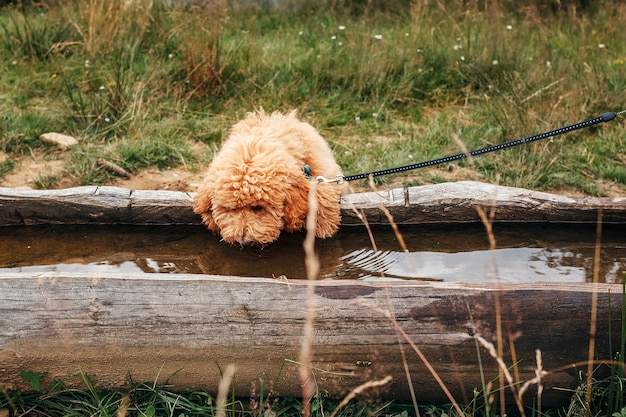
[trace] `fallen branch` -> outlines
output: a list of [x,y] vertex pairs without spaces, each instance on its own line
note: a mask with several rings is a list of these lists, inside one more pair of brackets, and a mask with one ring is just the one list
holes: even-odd
[[97,166],[102,166],[106,168],[120,176],[126,179],[130,179],[131,178],[131,174],[127,171],[118,165],[103,158],[99,158],[96,162]]

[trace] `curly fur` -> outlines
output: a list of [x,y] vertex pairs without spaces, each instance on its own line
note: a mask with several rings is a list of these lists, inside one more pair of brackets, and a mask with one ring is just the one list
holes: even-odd
[[[255,113],[249,113],[246,118],[233,126],[228,139],[212,162],[194,200],[194,212],[200,215],[208,229],[220,234],[225,241],[231,244],[248,245],[264,245],[276,241],[282,230],[293,232],[303,229],[309,208],[308,199],[310,184],[304,173],[305,164],[310,166],[312,178],[319,175],[332,179],[341,172],[327,143],[312,126],[296,119],[296,110],[286,114],[275,112],[270,115],[261,110]],[[326,238],[335,234],[340,224],[340,197],[343,187],[334,184],[319,184],[315,189],[319,205],[315,233],[317,237]]]

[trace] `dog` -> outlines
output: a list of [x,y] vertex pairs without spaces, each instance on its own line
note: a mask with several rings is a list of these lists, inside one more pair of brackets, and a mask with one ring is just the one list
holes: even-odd
[[[193,211],[202,217],[203,222],[209,230],[220,234],[223,240],[233,245],[248,246],[264,246],[276,241],[282,231],[295,232],[304,228],[309,208],[309,190],[318,175],[333,180],[342,174],[330,147],[313,126],[298,119],[296,110],[284,114],[278,111],[268,114],[262,109],[249,114],[233,126],[227,139],[211,163],[194,199]],[[327,239],[337,232],[341,221],[340,200],[343,188],[339,182],[334,182],[314,184],[318,207],[314,236]]]

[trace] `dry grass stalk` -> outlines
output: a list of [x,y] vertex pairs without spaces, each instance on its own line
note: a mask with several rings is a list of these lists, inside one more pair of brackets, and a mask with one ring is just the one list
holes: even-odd
[[515,387],[515,382],[504,361],[502,357],[499,352],[496,352],[496,349],[493,344],[489,342],[479,335],[474,336],[479,342],[489,353],[496,361],[509,386],[521,416],[525,416],[523,404],[520,396]]
[[377,245],[374,238],[373,233],[363,209],[357,209],[352,203],[352,210],[355,214],[361,221],[365,227],[369,237],[372,248],[376,253],[377,249]]
[[129,394],[124,394],[124,395],[121,400],[120,405],[116,414],[116,417],[126,417],[128,414],[128,409],[130,405],[131,400]]
[[[378,250],[377,245],[370,226],[366,216],[363,209],[357,209],[352,202],[351,205],[351,209],[363,224],[365,227],[369,237],[373,252],[377,254]],[[380,275],[384,277],[384,270],[381,269]]]
[[136,1],[80,0],[77,3],[82,22],[74,22],[74,26],[82,38],[85,51],[93,58],[101,58],[120,48],[124,39],[140,39],[148,28],[150,21],[150,16],[153,5],[152,0]]
[[591,404],[593,380],[593,362],[595,354],[595,341],[597,326],[597,315],[598,293],[597,288],[599,281],[601,254],[602,217],[603,214],[601,206],[598,210],[596,226],[596,240],[594,254],[593,277],[593,286],[591,307],[590,330],[588,356],[588,361],[586,387],[585,400],[586,413],[589,416],[591,412]]
[[565,78],[561,78],[545,86],[531,94],[522,100],[521,99],[521,103],[524,103],[540,95],[544,92],[561,82]]
[[[495,211],[493,211],[488,215],[482,207],[478,206],[475,208],[486,230],[489,242],[490,251],[492,258],[492,263],[494,270],[494,275],[497,281],[499,277],[495,253],[497,247],[496,242],[495,235],[493,231],[492,222]],[[503,345],[503,337],[502,320],[501,307],[500,292],[496,291],[494,295],[494,303],[496,323],[497,352],[497,356],[501,358],[504,356]],[[506,405],[506,400],[504,386],[504,380],[499,377],[499,384],[500,406],[503,414],[505,413]]]
[[[392,215],[385,205],[381,202],[379,207],[383,212],[386,216],[393,230],[396,237],[401,248],[404,252],[408,252],[406,244],[402,235],[399,231],[398,227]],[[377,191],[373,180],[373,176],[371,174],[369,177],[369,183],[370,187],[373,191]]]
[[[408,363],[400,335],[398,333],[398,343],[401,355],[407,381],[414,408],[415,414],[417,417],[421,416],[418,408],[416,395],[410,375],[410,371],[408,367]],[[364,213],[363,209],[357,210],[353,204],[352,210],[363,223],[366,228],[374,252],[378,251],[376,243],[370,226],[367,217]],[[394,224],[393,217],[387,210],[389,220]],[[370,187],[374,189],[374,184],[370,176]],[[386,209],[386,207],[381,203],[382,208]],[[381,271],[381,276],[384,276],[384,272]],[[402,238],[402,237],[398,231],[398,235]]]
[[417,398],[411,377],[407,359],[402,340],[400,333],[396,332],[397,336],[399,349],[401,354],[403,366],[405,372],[405,376],[407,380],[407,384],[408,384],[412,402],[414,409],[416,417],[420,417],[420,414],[417,401]]
[[306,312],[303,338],[300,355],[300,361],[299,374],[302,387],[303,409],[302,411],[303,417],[309,417],[311,413],[311,402],[315,392],[316,388],[314,377],[312,373],[313,343],[316,302],[315,293],[315,282],[319,275],[320,266],[318,257],[315,252],[315,230],[318,207],[318,203],[316,195],[316,190],[317,184],[311,181],[308,200],[309,204],[309,210],[306,220],[306,229],[307,233],[303,244],[305,255],[305,264],[307,277],[306,304]]
[[515,346],[515,340],[519,334],[513,334],[511,331],[510,326],[508,326],[507,331],[509,346],[509,350],[511,355],[511,359],[513,368],[514,377],[517,382],[521,380],[519,372],[518,361]]
[[349,394],[345,397],[333,411],[330,415],[330,417],[335,417],[338,412],[344,407],[353,399],[358,395],[368,389],[382,386],[388,384],[393,378],[389,375],[382,379],[378,380],[368,381],[351,390]]
[[411,347],[426,367],[440,387],[459,415],[460,416],[465,415],[458,403],[434,368],[417,345],[413,342],[409,336],[399,324],[390,311],[386,310],[375,304],[366,300],[361,300],[362,304],[374,311],[378,312],[388,318],[392,324],[394,328]]
[[234,376],[235,372],[235,364],[229,364],[224,371],[218,387],[218,392],[216,400],[216,417],[226,417],[226,402],[230,385]]
[[541,350],[536,349],[536,362],[535,377],[530,380],[526,381],[519,390],[519,394],[520,398],[522,398],[527,389],[532,385],[535,384],[537,385],[537,410],[539,415],[541,415],[541,402],[543,390],[542,380],[544,376],[549,374],[543,370]]
[[455,143],[460,147],[462,151],[466,156],[470,165],[473,164],[474,160],[469,150],[465,144],[456,133],[452,133],[451,136]]
[[[476,335],[475,338],[488,352],[496,361],[509,386],[521,416],[525,416],[522,398],[524,394],[532,384],[537,385],[537,399],[538,397],[537,409],[541,416],[541,401],[543,390],[542,379],[549,374],[548,372],[543,370],[542,357],[541,352],[538,348],[536,351],[536,362],[535,377],[525,382],[518,391],[516,389],[518,378],[514,379],[502,357],[496,351],[496,349],[493,344],[489,342],[479,335]],[[489,384],[487,389],[491,390],[491,386]]]
[[181,21],[178,26],[177,35],[180,40],[180,46],[184,61],[184,68],[188,90],[187,94],[189,98],[195,96],[205,96],[214,92],[222,80],[220,36],[222,31],[222,19],[226,6],[224,1],[218,0],[190,6],[188,10],[182,10],[177,13]]
[[[373,233],[363,209],[357,209],[353,201],[349,200],[351,209],[357,217],[363,224],[365,227],[371,244],[374,251],[377,251],[377,245],[374,238]],[[352,186],[348,186],[348,193],[355,193],[356,191]]]

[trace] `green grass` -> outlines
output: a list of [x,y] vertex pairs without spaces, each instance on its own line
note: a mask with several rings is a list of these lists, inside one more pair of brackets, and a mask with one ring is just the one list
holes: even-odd
[[[62,381],[55,381],[48,390],[40,390],[40,383],[45,374],[34,372],[23,372],[22,376],[33,388],[30,392],[5,391],[0,385],[0,410],[5,409],[9,410],[15,415],[41,417],[62,417],[106,416],[145,416],[210,417],[219,415],[215,394],[202,390],[171,391],[166,384],[157,384],[153,382],[135,382],[129,376],[128,387],[110,390],[97,389],[86,373],[79,372],[85,387],[79,389],[66,387]],[[231,417],[257,416],[270,417],[301,417],[302,404],[300,399],[293,397],[276,398],[263,393],[262,386],[260,392],[245,399],[237,397],[230,392],[225,407],[225,415]],[[353,402],[336,413],[338,417],[375,417],[379,416],[400,417],[408,417],[403,406],[394,406],[390,403]],[[328,415],[338,406],[338,401],[329,398],[318,392],[313,399],[311,417],[323,417]],[[265,381],[262,376],[259,380],[263,385]]]
[[[172,8],[141,1],[126,5],[83,0],[55,5],[7,6],[0,9],[0,151],[14,158],[50,153],[50,147],[37,138],[46,131],[57,131],[81,137],[81,146],[55,156],[67,162],[62,176],[72,178],[71,184],[104,183],[111,180],[92,164],[103,155],[134,172],[146,167],[171,168],[183,164],[193,171],[202,171],[232,124],[249,111],[261,106],[267,110],[295,108],[329,140],[346,175],[386,168],[460,152],[452,136],[456,134],[469,150],[531,135],[624,108],[626,45],[620,39],[626,8],[621,2],[604,1],[601,7],[547,11],[538,3],[521,9],[492,2],[470,6],[451,1],[428,5],[419,3],[404,7],[400,1],[384,13],[374,8],[326,10],[325,6],[279,13],[213,8]],[[599,195],[626,193],[624,116],[616,121],[537,144],[477,158],[473,164],[463,162],[381,178],[378,183],[390,186],[467,179],[475,179],[528,188]],[[41,185],[55,187],[52,177]],[[209,145],[192,152],[194,144]],[[355,188],[367,187],[366,182],[356,182]]]

